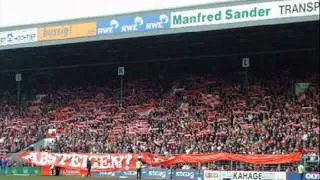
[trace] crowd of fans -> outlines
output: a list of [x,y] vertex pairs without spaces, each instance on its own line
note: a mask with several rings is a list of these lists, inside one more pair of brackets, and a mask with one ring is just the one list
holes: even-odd
[[[128,79],[124,84],[123,107],[119,107],[119,86],[112,82],[100,87],[94,86],[70,88],[55,88],[49,89],[27,101],[19,108],[15,105],[10,105],[9,97],[15,97],[6,91],[0,91],[0,150],[10,152],[17,152],[48,136],[48,129],[56,129],[54,141],[47,146],[41,147],[41,151],[62,152],[79,152],[114,153],[137,152],[150,152],[163,155],[190,153],[221,152],[252,154],[275,154],[288,153],[298,150],[317,149],[319,145],[319,84],[319,74],[314,74],[305,79],[290,79],[288,74],[284,73],[280,77],[258,78],[250,80],[248,85],[244,84],[243,80],[238,77],[227,77],[211,75],[191,76],[184,78],[134,79]],[[303,93],[295,94],[295,84],[299,82],[308,82],[308,86]]]

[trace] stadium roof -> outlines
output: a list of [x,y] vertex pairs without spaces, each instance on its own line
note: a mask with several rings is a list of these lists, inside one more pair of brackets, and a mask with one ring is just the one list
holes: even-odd
[[217,57],[242,56],[250,55],[297,51],[312,51],[317,52],[319,49],[319,21],[311,22],[270,26],[262,26],[256,27],[203,32],[168,35],[105,41],[82,43],[41,47],[31,48],[15,49],[0,51],[0,72],[17,71],[24,71],[56,67],[65,68],[81,66],[94,66],[106,64],[119,64],[134,63],[150,61],[167,61],[193,59],[205,59]]

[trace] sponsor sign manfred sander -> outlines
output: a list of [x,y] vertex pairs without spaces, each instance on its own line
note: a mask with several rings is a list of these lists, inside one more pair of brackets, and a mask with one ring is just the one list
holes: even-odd
[[206,9],[200,9],[184,11],[176,12],[171,13],[171,27],[176,28],[205,25],[215,25],[231,23],[235,23],[273,19],[297,17],[310,16],[314,16],[319,15],[319,0],[297,0],[293,1],[276,1],[272,2],[258,3],[225,7]]

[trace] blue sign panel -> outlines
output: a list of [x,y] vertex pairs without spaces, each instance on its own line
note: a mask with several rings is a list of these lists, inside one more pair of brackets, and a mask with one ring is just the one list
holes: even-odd
[[95,177],[115,177],[116,175],[116,173],[114,172],[92,172],[92,176]]
[[158,14],[160,15],[146,16],[140,16],[121,18],[122,19],[103,20],[97,21],[97,35],[119,34],[121,33],[140,32],[153,31],[155,30],[166,29],[170,27],[170,19],[169,15],[165,14]]
[[153,170],[149,169],[151,170],[144,171],[142,172],[142,176],[143,178],[152,179],[169,179],[169,174],[167,170],[155,169]]
[[172,175],[173,179],[178,180],[202,180],[203,178],[203,173],[202,171],[188,170],[175,170]]
[[[312,172],[304,174],[304,178],[303,176],[302,180],[320,180],[320,174],[316,172]],[[287,176],[287,180],[300,180],[301,176],[300,174],[296,173],[288,173]]]
[[137,174],[136,171],[129,171],[125,172],[121,172],[117,173],[117,177],[122,178],[136,178]]

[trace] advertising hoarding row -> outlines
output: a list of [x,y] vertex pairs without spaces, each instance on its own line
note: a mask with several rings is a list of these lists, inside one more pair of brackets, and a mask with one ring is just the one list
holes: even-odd
[[[151,169],[147,168],[142,170],[142,178],[147,179],[164,179],[187,180],[301,180],[301,175],[297,173],[289,172],[279,172],[257,171],[220,171],[206,170],[202,171],[196,170],[169,169]],[[114,172],[109,172],[93,171],[92,174],[93,177],[103,177],[120,178],[124,179],[129,178],[136,178],[136,171]],[[82,171],[70,169],[66,169],[62,168],[60,172],[60,176],[81,176],[86,175],[86,171]],[[320,180],[319,172],[308,172],[303,175],[302,180]],[[34,175],[39,175],[40,170],[36,170]],[[45,176],[50,176],[49,170],[47,174],[43,173],[41,174]],[[44,172],[47,171],[43,169],[40,171]],[[31,173],[25,173],[28,174],[33,174]]]
[[163,13],[163,14],[152,15],[146,16],[140,16],[121,18],[122,19],[101,20],[97,21],[97,35],[119,34],[120,33],[139,32],[143,32],[155,30],[168,29],[170,28],[170,15],[168,14]]
[[263,25],[266,20],[280,20],[289,18],[293,22],[292,18],[319,16],[319,0],[286,0],[284,1],[278,1],[254,3],[221,7],[205,8],[196,8],[185,10],[179,10],[170,12],[154,13],[145,14],[141,13],[136,15],[105,18],[100,18],[95,21],[78,23],[55,25],[40,26],[33,28],[10,31],[0,32],[0,48],[4,46],[39,42],[65,40],[68,39],[75,39],[92,37],[98,39],[106,37],[114,37],[111,35],[127,35],[131,33],[139,34],[140,36],[144,36],[149,32],[159,32],[163,34],[173,32],[177,29],[182,29],[188,32],[190,28],[197,28],[208,27],[214,27],[214,29],[221,29],[223,25],[236,24],[232,27],[245,27],[246,23],[250,23],[254,22],[258,25]]

